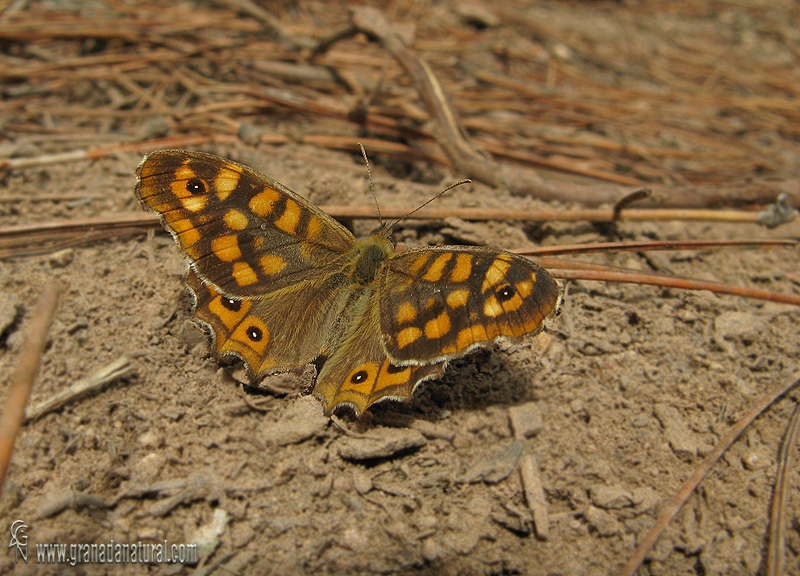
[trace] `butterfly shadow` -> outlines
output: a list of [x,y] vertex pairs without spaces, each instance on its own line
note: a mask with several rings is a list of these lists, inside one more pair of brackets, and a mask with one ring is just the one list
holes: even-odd
[[518,404],[535,399],[534,371],[537,367],[524,355],[530,353],[529,348],[510,348],[519,354],[510,354],[495,348],[481,350],[450,363],[443,377],[420,383],[411,399],[405,402],[387,401],[373,405],[370,409],[377,421],[385,414],[399,413],[430,420],[441,419],[451,412],[478,411],[493,407],[501,407]]

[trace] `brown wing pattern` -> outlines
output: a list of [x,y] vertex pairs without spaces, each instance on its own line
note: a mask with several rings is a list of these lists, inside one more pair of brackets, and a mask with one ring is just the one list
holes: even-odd
[[200,277],[230,296],[245,297],[260,296],[303,281],[308,278],[328,275],[342,266],[342,256],[355,244],[355,238],[347,229],[309,202],[277,182],[243,165],[208,154],[178,150],[151,152],[142,162],[137,171],[136,195],[144,205],[159,213],[166,228],[170,231]]
[[354,316],[358,319],[351,324],[342,341],[323,366],[317,378],[313,393],[320,399],[328,413],[343,405],[350,406],[358,416],[371,405],[386,398],[407,399],[412,395],[415,388],[421,381],[441,375],[445,368],[445,362],[432,364],[399,366],[392,363],[386,355],[381,344],[378,293],[364,295],[353,307],[359,312]]
[[380,307],[381,330],[385,349],[391,359],[399,364],[416,363],[435,363],[463,355],[475,346],[502,338],[516,338],[535,333],[541,328],[543,322],[557,307],[560,296],[558,285],[549,273],[525,258],[509,253],[487,248],[447,246],[418,248],[399,253],[389,259],[382,279]]
[[253,377],[276,372],[283,372],[306,365],[323,352],[326,341],[347,297],[347,291],[342,286],[341,279],[334,276],[309,280],[271,293],[260,299],[237,299],[222,294],[210,284],[203,282],[195,272],[189,271],[186,282],[195,297],[195,314],[198,320],[211,329],[212,347],[217,356],[232,355],[242,359]]

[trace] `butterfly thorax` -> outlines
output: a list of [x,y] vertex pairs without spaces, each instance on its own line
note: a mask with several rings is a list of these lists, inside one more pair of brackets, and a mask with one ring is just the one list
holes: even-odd
[[363,240],[358,241],[352,248],[352,255],[348,260],[354,263],[351,274],[354,281],[363,285],[367,285],[373,282],[378,271],[386,259],[388,259],[394,252],[394,244],[387,236],[379,232]]

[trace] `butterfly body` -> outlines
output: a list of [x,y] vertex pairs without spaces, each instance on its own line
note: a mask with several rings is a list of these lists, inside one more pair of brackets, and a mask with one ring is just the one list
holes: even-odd
[[247,167],[210,154],[168,149],[147,155],[137,170],[136,194],[144,205],[160,214],[163,222],[191,263],[187,283],[194,297],[196,318],[209,329],[217,356],[231,355],[242,359],[253,377],[296,369],[314,361],[319,369],[313,392],[329,411],[348,405],[358,415],[374,402],[387,398],[408,399],[419,382],[442,374],[448,361],[500,338],[518,338],[538,332],[544,320],[558,308],[560,296],[557,284],[546,271],[520,256],[489,248],[452,246],[413,248],[396,252],[387,227],[360,241],[343,226],[293,191]]

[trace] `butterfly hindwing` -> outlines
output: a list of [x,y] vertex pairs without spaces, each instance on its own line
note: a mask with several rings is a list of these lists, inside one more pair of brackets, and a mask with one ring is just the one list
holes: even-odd
[[475,346],[503,338],[517,338],[536,333],[550,314],[557,308],[560,296],[557,284],[550,274],[526,258],[490,248],[445,246],[416,248],[395,254],[386,264],[381,286],[380,313],[384,347],[390,358],[399,363],[432,363],[463,355]]
[[358,416],[372,404],[386,398],[405,399],[411,396],[415,388],[421,381],[441,375],[445,367],[445,362],[423,365],[397,365],[388,358],[381,343],[378,292],[364,294],[354,306],[358,311],[339,345],[325,362],[317,378],[313,393],[322,401],[326,412],[330,412],[343,405],[350,406]]
[[305,366],[325,351],[326,342],[340,311],[344,306],[347,295],[340,280],[333,276],[309,280],[271,293],[262,298],[232,298],[222,294],[211,285],[202,281],[193,270],[187,275],[187,284],[194,296],[196,318],[210,328],[214,353],[220,357],[231,355],[242,358],[254,379],[270,373],[287,371]]
[[208,154],[178,150],[164,150],[147,155],[138,168],[136,193],[142,203],[160,214],[164,225],[170,231],[200,277],[217,287],[225,294],[239,297],[258,296],[299,283],[310,277],[323,276],[341,267],[342,255],[355,245],[355,239],[347,229],[305,199],[273,180],[243,165]]

